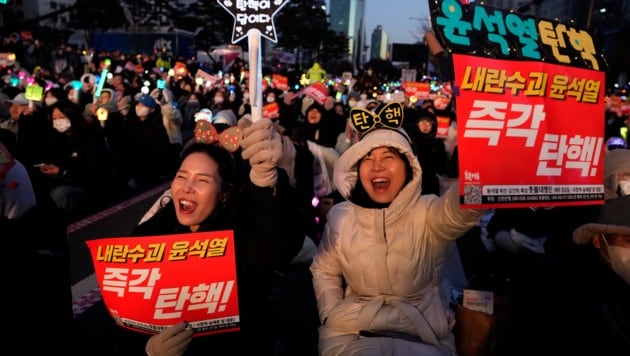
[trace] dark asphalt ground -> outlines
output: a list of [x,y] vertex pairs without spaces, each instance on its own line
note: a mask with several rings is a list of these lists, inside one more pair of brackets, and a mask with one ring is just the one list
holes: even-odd
[[85,242],[90,239],[128,236],[140,219],[157,198],[169,186],[165,184],[149,191],[140,194],[132,198],[68,226],[71,257],[71,274],[73,301],[73,307],[75,318],[74,337],[77,356],[114,356],[118,347],[111,337],[119,328],[107,311],[101,299],[89,250]]

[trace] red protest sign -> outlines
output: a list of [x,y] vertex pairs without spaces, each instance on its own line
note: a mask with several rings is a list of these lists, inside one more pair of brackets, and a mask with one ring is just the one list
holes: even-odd
[[599,204],[603,202],[603,156],[604,72],[570,67],[542,62],[499,60],[465,55],[453,54],[455,81],[460,93],[457,104],[460,186],[463,207],[527,207]]
[[265,118],[271,119],[278,118],[279,116],[279,106],[277,102],[275,102],[264,105],[262,109],[262,117]]
[[417,100],[423,100],[430,99],[431,88],[430,83],[416,82],[404,82],[402,85],[403,88],[407,97],[413,97]]
[[272,83],[273,87],[278,89],[284,91],[288,90],[288,77],[278,74],[273,73],[275,74],[272,74]]
[[297,96],[307,94],[312,96],[315,100],[315,101],[321,105],[323,105],[329,95],[328,89],[324,83],[320,82],[315,83],[302,89],[296,93]]
[[447,116],[437,116],[437,128],[436,137],[445,139],[448,135],[448,131],[450,126],[451,120],[451,118]]
[[233,230],[221,231],[146,237],[109,238],[87,241],[91,254],[96,276],[104,302],[111,315],[120,326],[145,333],[157,333],[184,320],[195,330],[194,337],[240,330],[240,320],[236,274]]

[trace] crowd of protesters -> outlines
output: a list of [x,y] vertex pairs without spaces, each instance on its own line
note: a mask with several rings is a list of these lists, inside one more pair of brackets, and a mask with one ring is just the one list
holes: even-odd
[[[209,121],[220,132],[237,125],[251,114],[247,64],[239,58],[224,73],[190,58],[163,57],[160,53],[134,53],[83,51],[68,45],[45,47],[37,41],[5,36],[1,52],[16,53],[15,59],[2,65],[0,124],[2,143],[9,151],[32,187],[32,200],[61,216],[60,221],[70,222],[126,198],[171,181],[182,164],[182,153],[198,135],[198,122]],[[478,220],[478,225],[466,233],[460,228],[451,238],[462,236],[457,242],[456,260],[461,255],[464,271],[446,272],[459,287],[489,288],[507,297],[521,309],[510,314],[514,321],[505,323],[504,337],[495,345],[497,352],[516,353],[514,346],[534,329],[531,298],[541,298],[536,293],[552,284],[545,276],[572,272],[557,267],[569,257],[572,266],[585,258],[580,245],[592,244],[599,256],[588,256],[590,264],[598,257],[613,269],[596,272],[621,283],[605,294],[594,288],[592,294],[606,297],[589,310],[589,320],[596,320],[599,332],[614,341],[615,350],[630,350],[627,327],[628,297],[628,201],[616,199],[629,194],[630,168],[626,139],[617,134],[629,125],[626,117],[607,115],[606,129],[607,155],[607,205],[595,226],[582,224],[595,223],[599,207],[536,209],[491,209],[480,221],[477,215],[466,223],[466,227]],[[319,71],[310,73],[308,87],[322,83],[325,99],[289,85],[279,86],[270,81],[263,83],[264,118],[273,122],[273,131],[282,135],[282,143],[290,146],[279,165],[286,173],[288,184],[295,190],[304,230],[303,253],[309,244],[315,247],[305,255],[292,256],[310,263],[321,240],[332,233],[324,227],[341,224],[336,220],[328,225],[327,215],[334,204],[359,199],[348,187],[336,187],[345,180],[334,177],[337,166],[355,169],[366,161],[376,161],[389,155],[392,144],[373,143],[358,156],[356,143],[362,138],[348,117],[354,107],[376,112],[391,101],[380,88],[380,78],[371,66],[354,81],[336,80],[317,64]],[[422,202],[445,196],[452,180],[457,178],[457,128],[453,105],[442,100],[413,100],[403,95],[399,101],[404,113],[403,126],[406,150],[396,157],[402,165],[415,168],[402,184],[404,188],[413,179],[414,191],[409,195],[431,195]],[[344,349],[346,340],[333,346],[331,330],[341,328],[340,336],[360,339],[355,348],[386,344],[379,339],[400,339],[396,330],[342,329],[348,325],[329,319],[333,323],[321,328],[325,347]],[[327,278],[333,258],[326,255],[333,248],[331,240],[323,244],[314,271]],[[322,325],[338,305],[328,300],[318,300]],[[451,337],[452,316],[441,315],[439,339]],[[448,135],[437,137],[438,116],[451,118]],[[382,206],[365,197],[360,208],[385,209],[398,198],[392,197]],[[5,218],[16,219],[36,203],[20,209],[3,212]],[[354,298],[345,284],[335,285],[340,290],[334,298]],[[42,87],[41,99],[32,99],[28,86]],[[321,281],[317,286],[320,299],[328,295]],[[414,328],[395,317],[406,332]],[[355,155],[353,162],[344,162],[343,154]],[[619,215],[613,208],[624,209],[625,223]],[[440,255],[447,254],[446,244],[440,246]],[[533,329],[527,331],[517,323],[521,321]],[[405,339],[398,348],[416,341]],[[603,305],[608,316],[597,313]],[[456,345],[449,339],[449,353]],[[440,268],[448,268],[440,256]],[[579,285],[583,281],[576,277],[573,282]],[[333,213],[350,205],[342,204]]]

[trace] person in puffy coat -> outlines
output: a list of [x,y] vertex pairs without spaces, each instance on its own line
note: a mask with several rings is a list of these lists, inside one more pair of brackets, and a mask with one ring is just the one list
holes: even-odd
[[319,354],[325,355],[456,355],[453,328],[455,321],[454,312],[448,305],[448,298],[443,291],[443,276],[449,244],[477,224],[487,210],[460,208],[458,186],[454,183],[444,195],[421,195],[422,170],[406,132],[400,127],[403,119],[402,106],[397,102],[376,108],[375,113],[362,109],[354,109],[350,115],[362,138],[342,154],[335,165],[334,180],[336,187],[346,200],[334,206],[327,215],[327,223],[311,268],[321,324],[319,331]]

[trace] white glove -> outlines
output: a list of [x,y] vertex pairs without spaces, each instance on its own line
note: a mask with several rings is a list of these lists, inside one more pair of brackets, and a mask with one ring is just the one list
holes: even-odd
[[260,187],[272,187],[276,185],[277,181],[277,172],[276,168],[282,156],[282,137],[276,130],[271,120],[263,118],[252,124],[249,119],[244,118],[239,121],[239,127],[243,133],[243,139],[241,143],[242,150],[241,154],[243,159],[249,160],[251,166],[250,175],[251,182]]
[[151,337],[148,341],[144,351],[150,356],[182,356],[187,349],[192,339],[193,332],[192,328],[189,328],[187,322],[181,322],[173,326],[169,327],[160,333]]

